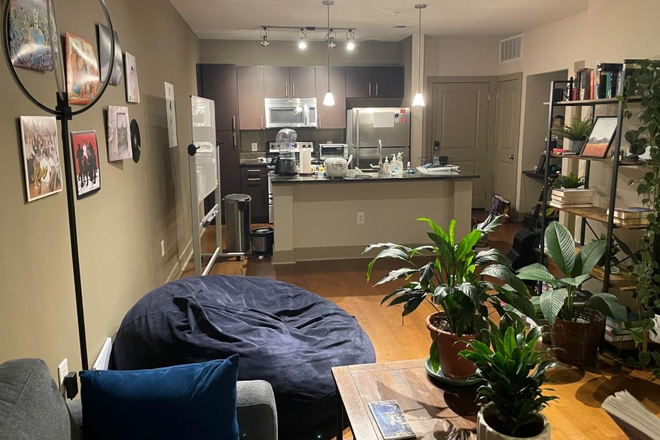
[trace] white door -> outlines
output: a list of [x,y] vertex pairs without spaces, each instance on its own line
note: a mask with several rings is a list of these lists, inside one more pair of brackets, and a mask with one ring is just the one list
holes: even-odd
[[517,75],[498,78],[497,85],[495,138],[495,145],[493,175],[493,192],[502,196],[515,204],[516,190],[518,175],[517,171],[521,110],[521,78]]

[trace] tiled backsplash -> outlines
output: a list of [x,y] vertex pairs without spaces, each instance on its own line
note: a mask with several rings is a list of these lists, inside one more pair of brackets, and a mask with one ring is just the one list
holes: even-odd
[[[268,130],[257,130],[241,131],[240,135],[241,139],[241,153],[252,153],[252,143],[257,143],[257,152],[263,152],[267,151],[267,143],[275,140],[279,129],[270,129]],[[310,142],[314,142],[316,146],[321,143],[344,143],[346,139],[345,130],[341,129],[330,130],[305,128],[297,130],[298,137],[298,141]]]

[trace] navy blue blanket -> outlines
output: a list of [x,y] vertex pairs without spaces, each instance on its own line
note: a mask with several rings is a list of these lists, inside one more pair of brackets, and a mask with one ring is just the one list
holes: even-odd
[[275,280],[252,277],[208,276],[181,280],[164,285],[145,295],[126,315],[117,334],[110,366],[116,369],[145,369],[226,358],[235,353],[240,355],[239,380],[263,379],[271,383],[276,395],[281,435],[286,438],[294,433],[307,430],[334,417],[334,385],[331,368],[336,366],[376,362],[372,344],[355,319],[333,303],[301,288]]

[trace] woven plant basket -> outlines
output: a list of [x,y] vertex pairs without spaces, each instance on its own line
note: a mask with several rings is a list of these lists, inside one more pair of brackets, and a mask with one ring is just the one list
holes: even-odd
[[552,328],[552,345],[554,349],[554,353],[558,360],[565,363],[575,365],[590,365],[595,364],[599,345],[605,329],[605,316],[601,313],[595,310],[588,309],[581,311],[577,322],[572,322],[557,318]]

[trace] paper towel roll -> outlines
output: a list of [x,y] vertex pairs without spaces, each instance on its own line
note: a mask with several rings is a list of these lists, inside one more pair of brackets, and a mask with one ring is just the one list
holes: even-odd
[[300,151],[300,174],[312,174],[311,158],[312,158],[312,148],[302,148]]

